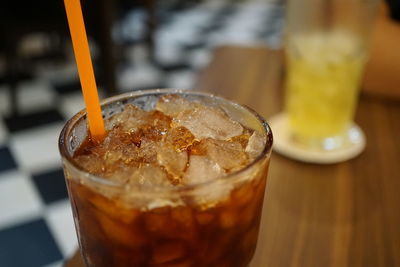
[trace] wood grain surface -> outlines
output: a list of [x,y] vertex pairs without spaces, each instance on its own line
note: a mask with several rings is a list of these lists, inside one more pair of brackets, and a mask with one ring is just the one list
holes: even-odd
[[[367,148],[359,157],[341,164],[327,165],[315,165],[296,162],[273,153],[264,205],[262,225],[257,251],[251,266],[256,267],[305,266],[309,267],[348,266],[357,267],[400,266],[400,102],[361,94],[360,100],[355,120],[365,132],[367,139]],[[283,90],[282,52],[272,51],[262,47],[256,48],[225,47],[217,50],[213,61],[199,79],[198,89],[210,91],[249,106],[267,118],[281,110]]]
[[[367,139],[367,149],[358,157],[344,163],[329,165],[315,165],[296,162],[273,153],[267,185],[259,243],[251,267],[293,267],[297,266],[314,267],[346,266],[357,267],[383,267],[400,266],[400,102],[362,94],[355,119],[365,132]],[[249,106],[267,118],[281,110],[283,90],[282,52],[272,51],[263,47],[255,48],[225,47],[216,50],[213,61],[202,73],[197,85],[198,89],[215,93]],[[66,266],[80,266],[78,255]]]

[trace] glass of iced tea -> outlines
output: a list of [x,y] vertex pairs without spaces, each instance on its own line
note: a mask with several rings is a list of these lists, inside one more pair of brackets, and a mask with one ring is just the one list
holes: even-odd
[[256,249],[272,142],[272,133],[265,121],[256,113],[246,107],[210,94],[170,89],[131,92],[107,99],[101,104],[108,134],[101,143],[93,143],[88,136],[86,112],[82,110],[67,122],[60,136],[59,144],[81,252],[86,266],[174,266],[179,267],[214,266],[248,266]]
[[364,66],[367,59],[370,32],[378,4],[378,0],[306,0],[302,1],[290,0],[288,4],[286,42],[287,76],[285,108],[292,136],[299,142],[306,146],[324,150],[334,150],[359,141],[362,135],[359,128],[353,123],[353,118],[356,107],[357,99]]

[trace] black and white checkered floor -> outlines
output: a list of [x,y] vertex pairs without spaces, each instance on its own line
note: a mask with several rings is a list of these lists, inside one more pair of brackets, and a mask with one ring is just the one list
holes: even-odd
[[[83,107],[82,99],[73,59],[70,63],[57,68],[43,68],[34,79],[20,83],[18,91],[22,116],[17,119],[8,119],[10,108],[8,92],[5,84],[0,84],[0,267],[20,266],[61,266],[64,259],[70,257],[77,247],[77,242],[57,146],[57,139],[64,122]],[[192,88],[195,84],[197,72],[211,60],[213,48],[223,44],[231,44],[254,45],[263,44],[279,48],[283,9],[280,5],[257,1],[201,1],[189,8],[178,8],[169,10],[156,33],[156,56],[158,64],[148,63],[144,46],[139,42],[143,28],[140,19],[143,15],[141,10],[134,10],[121,22],[119,34],[116,38],[123,42],[132,42],[126,57],[127,61],[118,70],[119,87],[126,91],[135,88],[153,88],[157,87]]]

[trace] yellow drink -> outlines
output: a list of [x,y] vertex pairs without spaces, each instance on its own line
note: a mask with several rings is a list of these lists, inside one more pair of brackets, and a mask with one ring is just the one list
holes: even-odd
[[288,72],[286,98],[286,111],[289,117],[290,125],[295,136],[302,140],[316,140],[341,135],[348,129],[351,123],[356,104],[359,83],[365,59],[365,54],[358,40],[353,36],[339,32],[328,33],[308,34],[291,36],[288,43]]

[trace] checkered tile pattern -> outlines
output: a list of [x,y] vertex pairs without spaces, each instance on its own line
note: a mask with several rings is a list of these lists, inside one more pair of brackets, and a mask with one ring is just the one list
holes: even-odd
[[[57,146],[58,135],[65,121],[82,108],[83,104],[74,61],[71,54],[69,62],[60,66],[40,66],[34,78],[20,83],[18,93],[20,116],[10,117],[10,106],[7,85],[0,83],[0,263],[1,267],[28,266],[61,266],[64,259],[70,256],[78,246]],[[226,44],[259,45],[265,44],[275,48],[280,46],[280,37],[283,9],[280,5],[261,2],[224,1],[208,0],[189,5],[178,5],[160,10],[159,15],[161,21],[156,32],[156,63],[152,63],[143,44],[144,21],[145,15],[143,10],[135,9],[130,12],[115,25],[115,40],[125,45],[124,61],[118,68],[118,85],[122,92],[134,89],[170,87],[191,89],[196,81],[197,73],[210,61],[214,47]]]

